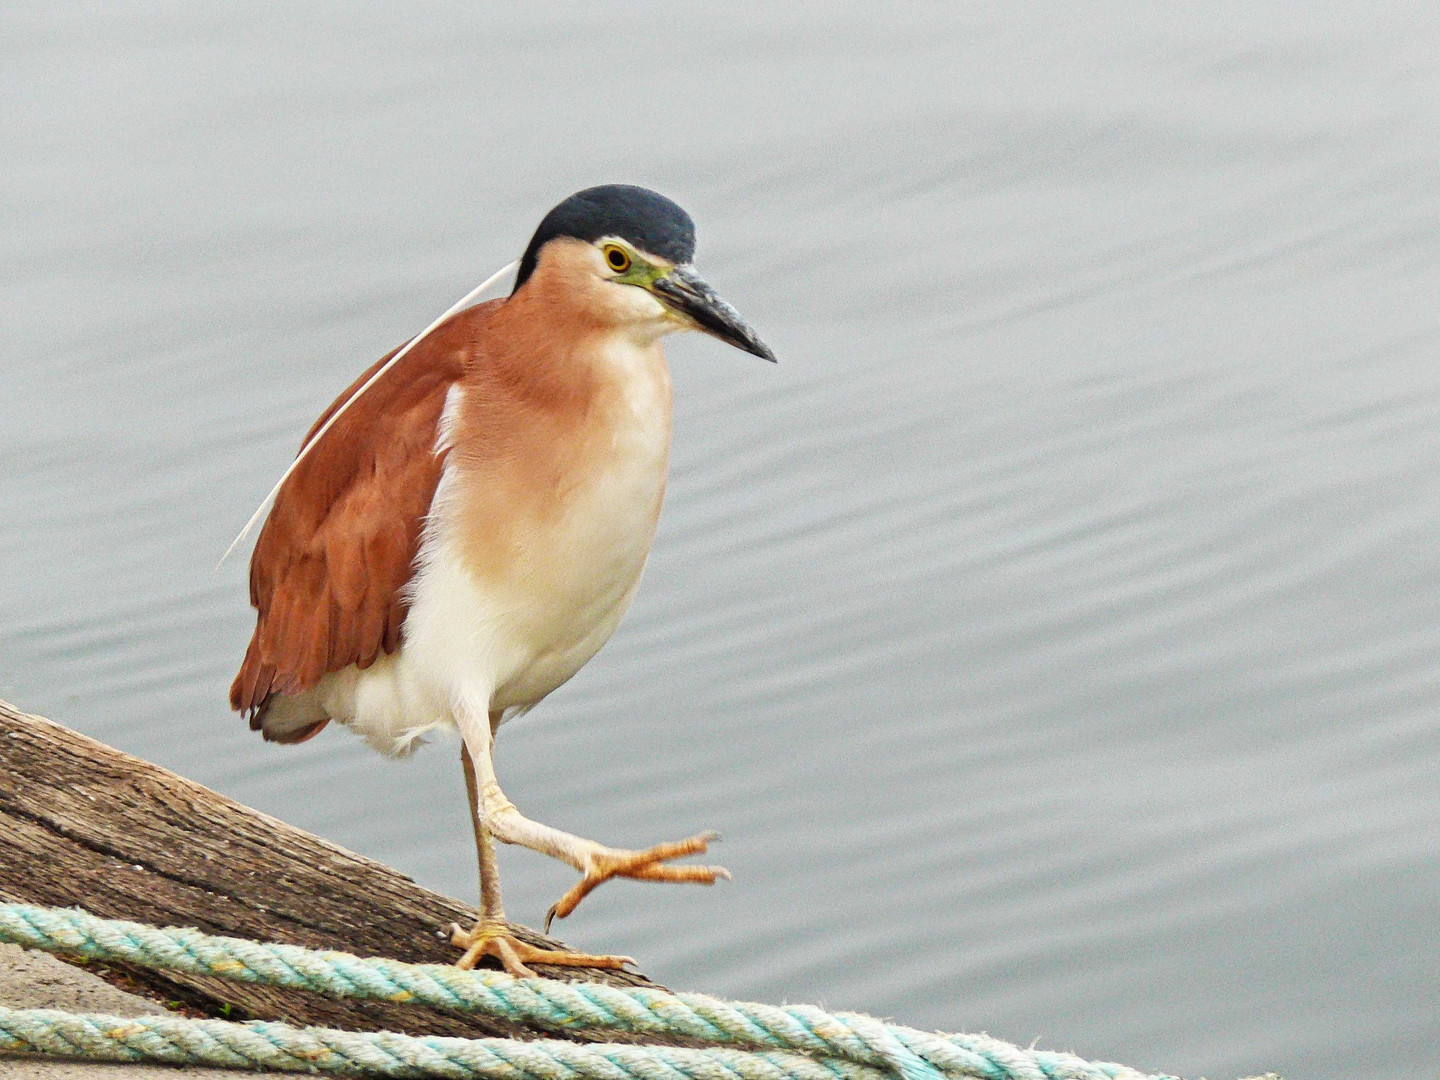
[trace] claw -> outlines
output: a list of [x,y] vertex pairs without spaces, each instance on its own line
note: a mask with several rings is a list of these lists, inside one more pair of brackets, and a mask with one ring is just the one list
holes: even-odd
[[538,976],[527,964],[613,969],[620,969],[626,964],[636,964],[634,959],[624,955],[589,954],[537,947],[517,938],[504,923],[482,920],[471,931],[465,931],[456,923],[450,924],[452,944],[465,950],[456,963],[463,970],[473,969],[484,956],[491,956],[498,960],[506,971],[514,976],[533,978]]
[[567,917],[589,893],[601,884],[615,877],[667,882],[686,882],[710,885],[720,879],[728,880],[732,876],[722,867],[687,865],[676,866],[662,865],[673,859],[706,852],[709,844],[719,839],[718,833],[707,832],[679,841],[659,844],[647,849],[635,851],[607,851],[593,855],[583,877],[548,910],[544,924],[547,934],[554,919]]

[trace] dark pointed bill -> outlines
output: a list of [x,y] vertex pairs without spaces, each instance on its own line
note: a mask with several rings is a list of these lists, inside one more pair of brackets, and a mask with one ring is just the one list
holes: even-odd
[[680,265],[654,281],[651,287],[655,294],[671,309],[686,316],[705,332],[742,350],[772,362],[777,362],[775,355],[759,338],[755,330],[688,265]]

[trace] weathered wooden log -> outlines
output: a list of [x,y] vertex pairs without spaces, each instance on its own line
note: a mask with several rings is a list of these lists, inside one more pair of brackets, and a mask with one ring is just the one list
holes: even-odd
[[[196,926],[208,932],[422,962],[452,963],[457,955],[445,929],[453,921],[468,926],[478,917],[475,908],[421,887],[402,874],[211,791],[196,783],[0,701],[0,895],[4,900],[83,908],[96,915],[164,925]],[[412,1034],[533,1037],[539,1034],[502,1021],[418,1006],[330,999],[316,994],[127,967],[122,974],[150,992],[211,1014],[366,1030],[397,1030]],[[654,985],[632,972],[536,967],[542,975],[631,985]],[[537,944],[559,944],[521,926],[518,935]],[[593,1037],[615,1041],[614,1032]]]

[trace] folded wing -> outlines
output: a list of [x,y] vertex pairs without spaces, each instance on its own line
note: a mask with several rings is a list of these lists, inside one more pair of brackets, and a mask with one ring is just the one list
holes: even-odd
[[[251,603],[257,611],[257,626],[230,692],[231,707],[251,716],[251,727],[259,730],[262,711],[275,695],[291,695],[310,689],[325,675],[353,664],[363,669],[399,647],[408,603],[405,587],[412,576],[423,527],[443,468],[445,451],[436,444],[448,390],[461,378],[485,321],[487,304],[461,313],[427,337],[340,416],[281,489],[256,543],[250,570]],[[393,352],[366,370],[319,418],[302,444],[392,356]]]

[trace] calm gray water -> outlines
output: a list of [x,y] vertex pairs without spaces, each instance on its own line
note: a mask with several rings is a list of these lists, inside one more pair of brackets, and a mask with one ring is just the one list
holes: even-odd
[[[1007,4],[910,6],[611,5],[184,5],[111,2],[0,7],[0,694],[466,897],[476,886],[454,743],[388,763],[339,730],[297,749],[263,746],[224,703],[251,625],[242,558],[215,572],[216,559],[286,463],[308,422],[360,370],[520,251],[543,211],[580,185],[633,180],[671,193],[701,224],[700,265],[782,354],[778,369],[700,338],[673,344],[678,412],[672,489],[645,585],[618,636],[574,681],[500,739],[500,776],[528,814],[612,842],[642,844],[715,827],[735,881],[711,890],[607,885],[561,929],[578,946],[631,953],[668,984],[749,998],[815,1001],[1193,1075],[1382,1078],[1435,1076],[1440,1057],[1440,9],[1433,4]],[[572,875],[530,853],[504,853],[510,913],[536,922]]]

